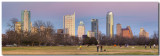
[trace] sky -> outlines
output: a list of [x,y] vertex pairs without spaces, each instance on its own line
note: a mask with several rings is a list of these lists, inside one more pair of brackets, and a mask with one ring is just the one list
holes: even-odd
[[122,27],[123,28],[127,28],[125,27],[130,26],[134,35],[139,35],[140,29],[142,27],[148,32],[150,37],[152,36],[154,32],[158,32],[158,2],[2,2],[2,33],[5,34],[7,29],[10,28],[6,25],[10,23],[12,18],[17,18],[20,22],[21,20],[21,11],[26,10],[31,11],[31,19],[32,25],[36,20],[49,21],[54,25],[54,29],[63,29],[63,16],[66,15],[70,15],[74,13],[75,11],[75,32],[77,36],[77,31],[80,21],[83,21],[85,25],[85,31],[87,34],[87,31],[91,30],[91,19],[98,19],[99,23],[99,31],[100,31],[104,34],[106,34],[106,18],[107,12],[112,11],[114,16],[114,34],[116,34],[116,24],[120,23]]

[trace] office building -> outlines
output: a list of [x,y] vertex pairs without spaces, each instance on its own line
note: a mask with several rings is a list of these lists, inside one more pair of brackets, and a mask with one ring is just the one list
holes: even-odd
[[133,34],[131,29],[130,26],[126,26],[128,27],[122,29],[121,31],[122,37],[131,38],[133,37]]
[[81,41],[82,39],[82,37],[85,33],[85,27],[83,21],[80,21],[80,23],[78,27],[78,31],[76,32],[78,32],[78,36]]
[[112,12],[108,12],[106,19],[106,36],[107,36],[111,38],[113,37],[114,33],[114,27],[113,14]]
[[122,28],[122,37],[129,38],[131,38],[131,36],[128,28],[124,28],[123,30]]
[[95,38],[98,39],[98,19],[91,19],[91,31],[95,33]]
[[31,30],[32,24],[30,18],[30,11],[24,10],[23,12],[22,10],[21,17],[21,29],[25,32],[27,32]]
[[67,15],[63,16],[63,24],[64,32],[65,34],[69,34],[71,36],[75,36],[75,11],[74,14],[70,15]]
[[116,28],[117,32],[116,30],[117,36],[120,36],[121,35],[121,31],[122,27],[121,29],[121,24],[117,24]]

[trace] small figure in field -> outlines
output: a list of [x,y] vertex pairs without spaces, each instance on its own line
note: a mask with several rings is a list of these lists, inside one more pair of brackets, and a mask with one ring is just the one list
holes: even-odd
[[145,43],[145,48],[147,48],[147,45]]
[[100,48],[102,49],[100,50],[102,53],[103,46],[102,48],[102,44]]
[[150,48],[152,48],[151,45],[150,43]]
[[154,48],[156,47],[155,43],[154,46],[153,44]]
[[97,53],[99,50],[99,45],[97,45]]
[[83,46],[80,46],[80,51],[82,47]]

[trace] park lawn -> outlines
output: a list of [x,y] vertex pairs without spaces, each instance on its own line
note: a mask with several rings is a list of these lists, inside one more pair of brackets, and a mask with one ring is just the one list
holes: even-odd
[[[80,47],[78,46],[43,46],[39,47],[37,46],[33,47],[29,46],[31,47],[2,47],[2,54],[5,55],[10,55],[14,54],[18,55],[22,54],[27,55],[33,54],[31,55],[158,55],[158,46],[155,48],[149,48],[149,45],[145,50],[144,46],[134,46],[124,47],[123,45],[121,49],[119,46],[113,47],[115,46],[102,46],[104,47],[102,48],[107,50],[102,52],[97,52],[96,47],[97,46],[92,46],[86,47],[88,46],[82,46],[82,49],[81,50],[77,49]],[[133,47],[135,48],[132,48]]]

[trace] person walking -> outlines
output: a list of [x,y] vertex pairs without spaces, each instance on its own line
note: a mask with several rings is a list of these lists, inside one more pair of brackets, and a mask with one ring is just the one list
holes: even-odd
[[97,53],[99,50],[99,45],[97,45]]

